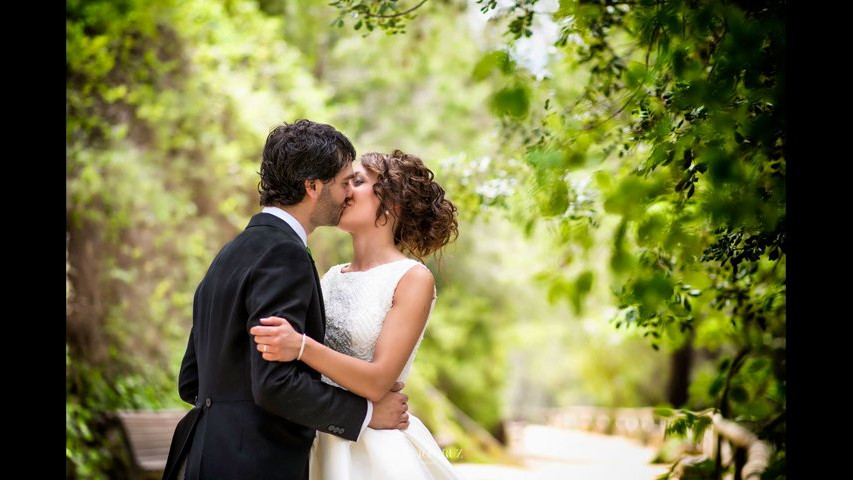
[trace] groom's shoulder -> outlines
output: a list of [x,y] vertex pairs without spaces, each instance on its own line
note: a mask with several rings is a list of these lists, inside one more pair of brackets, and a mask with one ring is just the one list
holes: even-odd
[[290,252],[290,256],[299,256],[303,254],[308,258],[304,245],[296,234],[288,232],[279,225],[260,219],[256,219],[257,215],[249,223],[244,230],[239,233],[221,249],[220,254],[228,258],[242,258],[246,259],[264,256],[273,251],[280,253]]
[[260,265],[273,266],[273,265],[305,268],[310,265],[310,257],[305,247],[297,237],[296,242],[285,233],[269,227],[263,228],[248,228],[239,234],[237,236],[222,253],[227,259],[236,259],[241,264],[248,267],[255,268]]
[[283,231],[274,227],[264,226],[252,228],[247,228],[235,238],[235,242],[241,245],[242,248],[246,248],[260,254],[266,253],[270,251],[274,251],[282,253],[287,252],[304,252],[307,258],[307,252],[305,247],[299,238],[294,238]]
[[300,245],[303,243],[296,233],[287,223],[273,215],[263,213],[259,213],[252,217],[244,230],[237,237],[244,236],[268,240],[275,243],[282,242],[291,243],[295,245]]

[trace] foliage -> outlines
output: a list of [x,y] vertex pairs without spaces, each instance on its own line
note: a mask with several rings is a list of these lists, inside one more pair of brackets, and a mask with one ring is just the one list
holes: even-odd
[[[267,129],[283,120],[306,117],[332,123],[363,145],[385,150],[397,145],[419,153],[440,175],[436,157],[471,141],[482,128],[471,122],[446,135],[439,118],[390,114],[401,101],[386,94],[402,85],[427,85],[434,95],[422,97],[427,105],[438,105],[455,114],[475,117],[479,96],[456,90],[441,72],[452,70],[448,65],[476,61],[475,44],[446,57],[448,64],[435,63],[428,55],[412,65],[405,50],[388,56],[389,44],[365,42],[358,37],[340,39],[322,15],[300,23],[272,12],[311,5],[240,2],[88,2],[69,2],[67,10],[67,255],[67,477],[122,477],[121,440],[107,434],[109,412],[119,409],[148,409],[186,407],[177,397],[176,378],[190,324],[192,295],[211,258],[257,210],[257,161]],[[501,369],[480,384],[470,386],[457,378],[459,359],[439,369],[447,383],[457,385],[452,397],[466,397],[468,413],[484,423],[496,423],[501,399],[486,392],[501,389]],[[320,264],[347,259],[348,239],[330,231],[312,236]],[[490,352],[486,358],[466,357],[478,370],[502,360],[493,338],[484,337],[481,352]],[[477,448],[472,439],[458,438],[472,460],[494,457],[496,452]],[[444,29],[427,33],[434,38],[463,31],[450,24],[437,23],[414,30]],[[472,310],[465,322],[479,322],[482,329],[496,307],[488,304],[485,310]],[[389,64],[366,70],[352,53],[355,49]],[[326,32],[331,47],[325,51],[314,48],[317,31]],[[402,132],[409,132],[411,140],[399,145]],[[384,70],[397,69],[401,74],[390,78]],[[414,40],[412,48],[430,48]],[[332,17],[335,10],[327,7],[323,14]],[[447,360],[465,349],[460,345]],[[454,78],[467,78],[467,69]]]
[[[664,407],[655,409],[655,414],[660,417],[666,419],[665,437],[687,439],[692,448],[698,449],[707,430],[712,427],[713,422],[711,417],[717,409],[710,409],[700,412],[695,412],[683,409],[672,409]],[[700,461],[686,464],[683,474],[676,478],[711,479],[734,475],[734,470],[739,467],[737,462],[722,463],[718,466],[715,459],[706,458]],[[762,475],[762,478],[785,478],[785,450],[772,450],[769,464]],[[675,465],[667,474],[657,477],[661,480],[671,478]]]
[[[755,422],[759,430],[772,423],[785,409],[785,193],[784,4],[780,2],[668,2],[625,4],[563,2],[553,16],[564,28],[557,43],[566,53],[560,68],[585,69],[589,78],[579,100],[565,101],[563,80],[557,73],[540,83],[541,92],[554,91],[544,111],[537,112],[539,125],[512,124],[528,132],[524,140],[529,161],[539,174],[537,184],[549,193],[540,200],[538,214],[547,218],[563,213],[566,202],[552,203],[566,195],[564,182],[553,182],[587,165],[596,165],[601,174],[596,177],[605,213],[621,216],[621,223],[614,236],[611,266],[619,281],[611,285],[623,313],[615,323],[645,330],[656,349],[665,338],[677,346],[693,338],[697,345],[723,348],[718,370],[706,393],[691,396],[694,407],[714,405],[724,414]],[[530,2],[519,2],[511,14],[521,15]],[[761,432],[783,444],[785,434]],[[587,222],[562,215],[556,222]],[[591,151],[596,143],[602,151]]]
[[[359,152],[400,148],[421,155],[460,209],[461,239],[430,266],[438,281],[439,300],[418,358],[412,404],[429,409],[432,384],[454,407],[438,400],[433,429],[459,432],[463,414],[497,434],[501,420],[524,413],[525,408],[583,402],[608,405],[662,403],[664,356],[652,349],[638,350],[642,338],[662,353],[693,344],[697,359],[685,413],[713,407],[748,425],[778,448],[769,473],[783,471],[785,434],[785,268],[787,236],[785,214],[785,3],[780,1],[559,2],[478,2],[481,18],[473,19],[462,0],[424,2],[275,0],[210,2],[67,0],[66,5],[66,180],[67,184],[66,387],[67,477],[119,476],[122,461],[103,414],[119,408],[181,407],[174,384],[190,324],[192,295],[211,258],[257,212],[257,164],[263,138],[274,123],[304,117],[330,122],[354,140]],[[319,268],[348,260],[352,248],[346,234],[320,229],[311,237]],[[533,68],[523,46],[556,24],[544,71]],[[477,462],[496,455],[472,437],[458,440]]]
[[[585,274],[571,279],[564,274],[577,256],[573,245],[587,246],[591,231],[606,215],[619,218],[610,247],[611,289],[620,312],[613,320],[615,326],[642,330],[654,349],[692,344],[707,351],[718,367],[702,366],[691,386],[690,407],[716,407],[726,416],[752,423],[759,434],[784,452],[785,384],[786,133],[785,63],[786,4],[780,0],[755,2],[682,0],[628,2],[563,0],[554,10],[545,10],[545,2],[518,0],[501,9],[496,1],[480,1],[481,9],[505,29],[504,42],[483,55],[473,78],[497,81],[491,101],[494,114],[502,120],[507,157],[526,159],[526,167],[513,172],[524,186],[512,212],[528,231],[541,222],[551,225],[567,248],[557,251],[553,271],[542,276],[553,279],[552,291],[580,306],[591,278]],[[527,69],[514,47],[535,34],[538,20],[560,27],[544,77]],[[595,183],[578,188],[577,180],[591,174]]]
[[675,410],[667,408],[656,408],[655,414],[663,418],[668,418],[665,430],[665,437],[673,435],[677,437],[685,437],[690,433],[691,439],[694,443],[700,442],[705,432],[712,424],[711,416],[703,412],[693,412],[686,410]]
[[176,376],[189,328],[193,291],[214,253],[246,222],[256,207],[256,174],[259,145],[269,129],[284,117],[324,116],[328,94],[301,66],[300,53],[276,37],[281,21],[264,15],[248,2],[143,2],[68,1],[66,12],[67,226],[68,230],[67,321],[67,476],[91,478],[115,474],[117,446],[98,431],[106,414],[119,408],[148,409],[185,406],[177,397]]
[[363,25],[369,33],[378,27],[390,34],[398,34],[405,33],[406,22],[414,18],[415,11],[424,5],[428,0],[422,0],[412,1],[413,5],[407,8],[398,4],[398,0],[380,0],[372,2],[365,2],[361,0],[334,0],[330,3],[341,12],[330,24],[341,28],[345,27],[345,18],[350,17],[354,21],[353,30],[360,30]]

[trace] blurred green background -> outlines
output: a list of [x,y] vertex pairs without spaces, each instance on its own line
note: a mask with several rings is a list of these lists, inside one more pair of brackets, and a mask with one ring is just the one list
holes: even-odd
[[[775,447],[772,469],[785,465],[785,2],[671,1],[666,2],[506,1],[336,1],[66,0],[66,470],[68,478],[116,478],[123,465],[116,438],[108,431],[107,413],[120,409],[188,408],[177,396],[176,379],[190,325],[193,293],[214,255],[258,212],[257,173],[265,135],[278,123],[304,118],[331,124],[349,136],[359,153],[400,149],[421,156],[460,210],[460,239],[428,264],[437,277],[438,301],[407,388],[413,409],[445,444],[464,449],[466,462],[508,461],[498,443],[506,420],[532,418],[542,409],[573,405],[673,407],[677,415],[712,407],[748,426]],[[347,234],[325,227],[309,239],[320,271],[349,259],[351,248]]]

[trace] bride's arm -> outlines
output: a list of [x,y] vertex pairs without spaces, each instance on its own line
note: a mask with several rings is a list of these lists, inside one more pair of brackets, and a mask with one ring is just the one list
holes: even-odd
[[[386,317],[376,345],[374,356],[370,363],[336,351],[309,337],[305,337],[305,345],[301,361],[305,363],[355,394],[377,402],[385,396],[404,368],[426,323],[434,293],[434,278],[427,268],[412,268],[399,280],[394,297],[394,302]],[[263,352],[263,344],[269,344],[268,351],[263,357],[268,360],[288,361],[296,358],[303,336],[294,332],[283,334],[279,333],[275,337],[256,335],[259,350]],[[254,327],[253,329],[262,329],[266,327]],[[284,327],[290,326],[285,322]]]

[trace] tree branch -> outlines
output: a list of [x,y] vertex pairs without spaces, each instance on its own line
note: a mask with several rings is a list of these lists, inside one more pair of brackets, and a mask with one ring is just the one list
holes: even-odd
[[421,7],[428,0],[422,0],[420,3],[409,9],[405,11],[396,14],[388,15],[383,15],[377,14],[367,13],[363,14],[368,17],[383,18],[393,18],[403,16]]
[[651,36],[649,46],[645,58],[645,66],[648,70],[648,64],[651,50],[654,44],[655,39],[658,33],[658,29],[661,27],[660,22],[656,22],[656,24],[654,28]]
[[718,406],[718,411],[724,416],[728,416],[728,394],[730,387],[731,381],[737,371],[740,367],[743,360],[750,351],[749,346],[745,346],[740,350],[731,364],[725,383],[724,389],[720,399],[720,402]]
[[605,119],[590,125],[583,127],[582,130],[590,130],[599,126],[609,121],[615,117],[625,109],[633,100],[636,95],[642,90],[643,84],[641,84],[628,98],[626,102],[617,110]]

